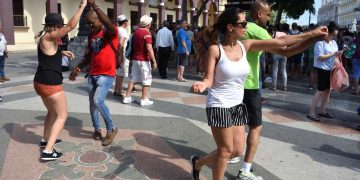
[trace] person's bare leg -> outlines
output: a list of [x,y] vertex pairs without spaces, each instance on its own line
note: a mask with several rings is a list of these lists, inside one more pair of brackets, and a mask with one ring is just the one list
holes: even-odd
[[131,96],[131,92],[134,86],[134,82],[130,81],[128,84],[128,87],[126,92],[125,97],[130,97]]
[[180,66],[180,79],[184,79],[184,76],[183,78],[185,67],[184,66]]
[[224,174],[227,167],[227,162],[230,157],[231,157],[233,149],[233,136],[234,138],[233,130],[230,128],[219,128],[211,127],[214,140],[215,140],[217,147],[217,149],[206,156],[202,157],[198,160],[195,163],[195,169],[199,171],[200,171],[202,166],[207,165],[208,165],[212,167],[212,176],[214,180],[219,180],[223,179]]
[[48,142],[45,148],[45,150],[49,152],[52,151],[56,140],[59,134],[63,128],[67,118],[68,114],[67,107],[67,103],[65,95],[63,91],[60,92],[55,94],[50,96],[51,97],[46,98],[47,104],[51,105],[52,106],[48,107],[52,112],[56,114],[56,119],[52,127],[51,128],[51,132],[49,137]]
[[123,81],[124,77],[122,76],[116,76],[116,81],[114,91],[116,94],[121,95],[122,91]]
[[316,113],[316,107],[319,101],[323,94],[322,91],[317,91],[313,97],[312,100],[312,102],[310,110],[309,115],[315,115]]
[[247,146],[244,161],[247,163],[252,163],[256,154],[259,143],[261,131],[262,129],[262,125],[257,125],[259,126],[249,126],[249,132],[247,138]]
[[55,123],[56,116],[57,115],[52,112],[47,108],[51,106],[51,105],[48,101],[47,102],[45,97],[41,97],[44,104],[48,111],[44,122],[43,137],[43,139],[47,141],[49,138],[51,131],[51,126],[52,128],[54,121]]
[[327,91],[323,91],[321,105],[321,109],[320,113],[325,114],[326,112],[326,105],[328,104],[330,95],[330,90],[325,90]]
[[146,100],[144,99],[148,98],[148,93],[150,89],[150,87],[146,85],[143,85],[142,88],[142,100]]

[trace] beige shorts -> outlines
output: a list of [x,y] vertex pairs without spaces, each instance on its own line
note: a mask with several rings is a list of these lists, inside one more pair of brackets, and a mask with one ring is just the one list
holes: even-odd
[[120,67],[120,68],[117,69],[117,76],[124,77],[129,77],[129,66],[130,62],[126,57]]
[[141,84],[146,86],[150,86],[152,82],[151,63],[150,61],[144,61],[132,60],[131,75],[131,81],[135,83],[141,83]]

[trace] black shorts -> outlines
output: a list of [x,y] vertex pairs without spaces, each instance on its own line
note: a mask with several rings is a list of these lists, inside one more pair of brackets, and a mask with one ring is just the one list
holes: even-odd
[[240,126],[245,125],[248,121],[248,117],[246,107],[244,104],[240,104],[229,108],[215,107],[208,107],[206,108],[208,123],[209,126],[214,127],[223,128],[227,128],[233,126]]
[[261,96],[258,91],[260,90],[258,89],[245,89],[244,91],[244,95],[243,102],[246,106],[248,113],[249,120],[247,124],[249,126],[258,126],[262,125],[262,109]]
[[178,54],[178,61],[177,65],[180,66],[187,66],[188,65],[187,56],[185,53],[183,54]]
[[330,79],[331,71],[329,70],[325,70],[318,68],[316,68],[317,73],[318,77],[318,82],[317,87],[318,91],[326,91],[330,89]]

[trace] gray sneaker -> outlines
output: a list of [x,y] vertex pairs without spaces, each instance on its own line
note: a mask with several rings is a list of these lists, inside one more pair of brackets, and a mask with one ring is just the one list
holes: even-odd
[[260,176],[257,176],[253,173],[251,172],[247,173],[240,171],[239,172],[239,173],[237,177],[235,178],[238,180],[262,180],[264,179]]

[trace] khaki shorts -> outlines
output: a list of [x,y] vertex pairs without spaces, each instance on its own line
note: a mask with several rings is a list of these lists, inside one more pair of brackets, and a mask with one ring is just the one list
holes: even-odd
[[141,84],[146,86],[150,86],[152,82],[152,75],[151,62],[149,61],[144,61],[132,60],[131,75],[131,81],[135,83],[141,83]]
[[129,60],[125,58],[123,62],[120,67],[120,68],[117,69],[117,76],[124,77],[129,77],[129,66],[130,62]]

